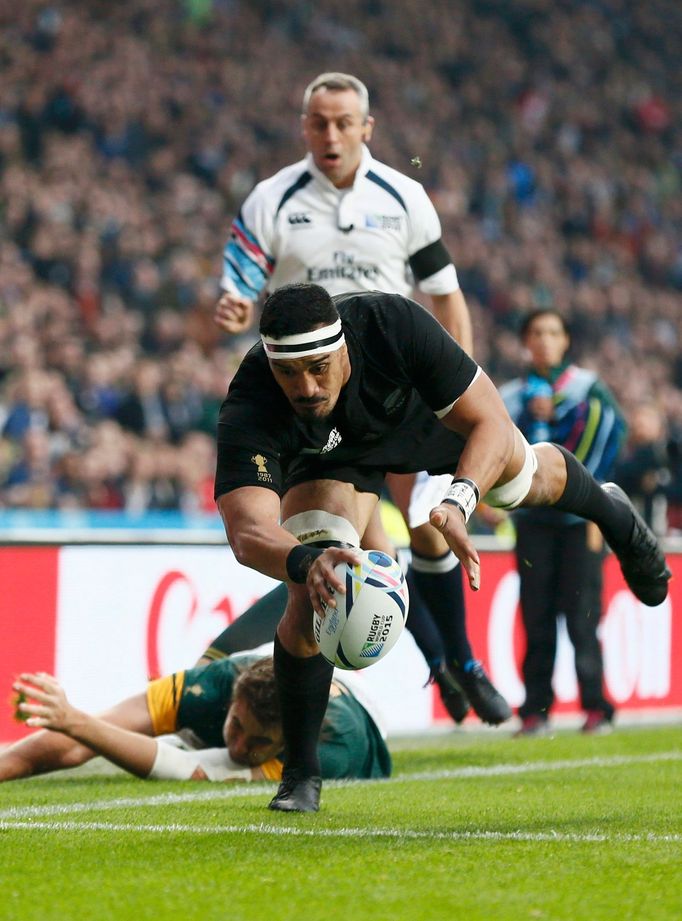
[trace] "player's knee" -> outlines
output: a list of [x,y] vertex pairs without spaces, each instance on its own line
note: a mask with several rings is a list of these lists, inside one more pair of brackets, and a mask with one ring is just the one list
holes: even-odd
[[533,446],[537,460],[537,469],[533,480],[532,497],[536,503],[552,504],[560,498],[564,491],[566,483],[566,463],[561,448],[551,443],[541,443]]
[[320,547],[341,545],[355,547],[360,547],[360,538],[354,526],[347,518],[319,509],[312,509],[291,516],[282,522],[282,527],[304,544],[313,544]]
[[378,516],[371,519],[362,537],[362,545],[363,549],[374,550],[379,550],[394,558],[396,552],[393,543],[389,538],[384,529],[380,518]]
[[[320,509],[312,509],[291,516],[282,522],[282,527],[304,544],[321,548],[333,546],[360,547],[360,538],[354,526],[348,519]],[[284,616],[280,622],[277,632],[285,647],[295,655],[306,656],[316,654],[319,650],[313,634],[312,604],[306,586],[288,583],[289,596]]]
[[511,510],[522,504],[531,491],[538,468],[538,455],[526,440],[521,433],[517,431],[521,455],[520,460],[520,469],[516,463],[516,470],[505,482],[496,484],[482,499],[485,503],[495,508],[507,509]]

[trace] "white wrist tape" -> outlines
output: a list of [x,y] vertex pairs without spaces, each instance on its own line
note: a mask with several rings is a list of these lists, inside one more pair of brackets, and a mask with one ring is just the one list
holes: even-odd
[[244,780],[250,781],[252,777],[251,769],[237,764],[231,759],[227,750],[222,748],[187,751],[162,742],[157,742],[157,751],[155,760],[148,777],[152,779],[167,780],[190,780],[196,768],[201,768],[209,781]]
[[148,777],[153,779],[168,780],[189,780],[198,764],[199,752],[180,749],[173,745],[157,741],[157,750],[155,760]]
[[473,480],[462,477],[460,478],[455,478],[446,492],[442,500],[443,503],[453,504],[461,510],[467,523],[480,500],[480,493],[476,484]]
[[235,780],[252,781],[252,769],[238,764],[231,759],[227,749],[221,748],[200,750],[196,753],[199,757],[199,765],[205,773],[208,780],[217,782]]

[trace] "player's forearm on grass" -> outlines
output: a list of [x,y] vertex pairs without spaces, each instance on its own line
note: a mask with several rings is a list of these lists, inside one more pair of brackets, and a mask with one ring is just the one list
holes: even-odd
[[126,770],[140,777],[147,777],[152,769],[157,753],[157,741],[151,738],[110,724],[96,717],[78,711],[65,730],[71,738],[86,745],[94,751]]

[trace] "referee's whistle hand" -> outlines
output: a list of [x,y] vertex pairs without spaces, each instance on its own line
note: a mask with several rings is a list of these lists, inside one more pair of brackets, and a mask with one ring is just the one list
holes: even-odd
[[469,584],[473,591],[477,591],[480,587],[480,559],[467,530],[463,514],[455,507],[451,505],[440,505],[432,509],[430,515],[430,522],[444,537],[449,547],[458,558],[468,578]]
[[217,302],[214,313],[214,320],[217,325],[226,332],[234,335],[241,333],[249,329],[253,321],[253,302],[248,299],[225,291]]

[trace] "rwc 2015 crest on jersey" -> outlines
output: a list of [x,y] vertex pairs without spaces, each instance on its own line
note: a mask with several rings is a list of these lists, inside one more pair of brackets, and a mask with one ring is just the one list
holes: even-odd
[[272,483],[272,477],[267,468],[267,458],[260,454],[257,454],[251,457],[251,461],[257,466],[257,476],[259,481],[267,483]]
[[391,231],[400,231],[402,224],[402,217],[398,215],[365,214],[365,227],[370,228]]

